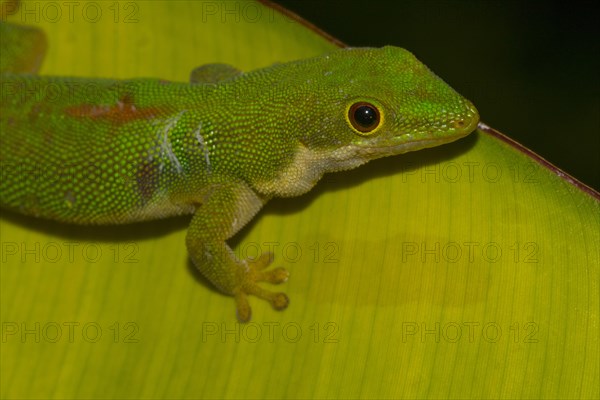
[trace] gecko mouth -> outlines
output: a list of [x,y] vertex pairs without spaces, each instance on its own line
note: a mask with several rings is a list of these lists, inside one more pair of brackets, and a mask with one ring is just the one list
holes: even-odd
[[[416,133],[415,136],[425,136],[424,138],[415,140],[409,140],[402,143],[395,144],[389,140],[384,140],[378,143],[367,143],[359,145],[361,153],[367,156],[372,155],[382,156],[400,154],[420,149],[433,147],[455,141],[466,136],[474,131],[478,125],[479,119],[477,111],[473,115],[465,121],[465,119],[455,125],[455,131],[451,134],[442,131],[440,136],[425,132]],[[395,137],[401,140],[402,135]]]
[[459,136],[455,136],[440,138],[423,139],[404,143],[393,146],[369,146],[361,147],[359,151],[364,155],[372,157],[374,156],[379,157],[401,154],[413,151],[437,146],[455,141],[465,136],[464,134]]
[[[446,131],[437,132],[442,136],[437,136],[429,132],[419,132],[415,134],[423,138],[410,140],[406,138],[406,135],[397,135],[385,134],[377,141],[375,140],[366,142],[350,144],[330,151],[322,159],[326,159],[336,167],[330,167],[328,171],[347,169],[353,168],[364,163],[374,159],[401,154],[413,151],[445,144],[455,141],[466,136],[475,130],[479,121],[477,111],[468,120],[468,125],[463,123],[455,128],[455,131],[450,134]],[[400,143],[394,143],[394,139],[389,139],[390,135],[398,141],[405,140]]]
[[360,152],[366,155],[371,155],[376,154],[380,156],[399,154],[426,148],[434,147],[455,141],[464,137],[474,131],[473,129],[467,131],[459,132],[457,134],[441,137],[434,137],[410,141],[394,145],[386,144],[369,145],[360,147]]

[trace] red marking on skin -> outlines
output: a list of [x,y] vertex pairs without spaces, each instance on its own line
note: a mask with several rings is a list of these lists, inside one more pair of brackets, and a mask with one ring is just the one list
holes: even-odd
[[153,106],[140,108],[135,105],[131,94],[126,94],[117,101],[116,104],[110,106],[106,105],[97,105],[83,104],[67,107],[64,112],[68,115],[74,117],[98,119],[103,119],[111,122],[115,124],[122,124],[136,120],[140,120],[149,119],[166,113],[168,111],[161,107]]

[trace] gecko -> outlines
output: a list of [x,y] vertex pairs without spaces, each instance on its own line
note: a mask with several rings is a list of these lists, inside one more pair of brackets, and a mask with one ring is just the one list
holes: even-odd
[[[284,267],[273,268],[274,254],[267,252],[255,258],[239,259],[227,243],[273,197],[293,197],[308,192],[325,173],[351,169],[371,160],[452,142],[474,131],[480,118],[473,104],[461,96],[407,50],[390,46],[379,48],[341,48],[316,57],[278,64],[247,72],[225,64],[207,64],[192,71],[189,82],[175,82],[152,78],[118,79],[48,76],[38,74],[46,48],[45,34],[37,28],[2,23],[0,27],[0,79],[2,95],[0,106],[0,206],[33,217],[85,225],[124,224],[185,214],[192,215],[185,241],[192,263],[219,291],[234,298],[239,321],[251,320],[250,295],[266,300],[277,310],[284,310],[290,302],[285,293],[263,289],[262,283],[281,284],[290,276]],[[39,179],[40,171],[53,179]]]

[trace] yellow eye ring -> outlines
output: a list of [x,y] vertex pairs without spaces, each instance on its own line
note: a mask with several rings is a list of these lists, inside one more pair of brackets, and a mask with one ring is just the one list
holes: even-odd
[[359,101],[350,105],[348,109],[347,116],[348,121],[352,128],[362,135],[371,134],[380,126],[383,119],[378,107],[369,102],[363,101]]

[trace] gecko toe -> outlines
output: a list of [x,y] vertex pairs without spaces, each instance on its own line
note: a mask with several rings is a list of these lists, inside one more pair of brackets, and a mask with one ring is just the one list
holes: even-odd
[[286,309],[289,303],[289,300],[286,294],[281,292],[273,292],[262,288],[255,284],[247,287],[245,293],[253,295],[267,301],[271,304],[274,309],[279,310]]
[[279,267],[269,271],[261,272],[257,277],[256,282],[267,282],[273,284],[280,284],[286,282],[288,279],[290,274],[285,268]]
[[254,259],[248,260],[248,264],[250,268],[256,271],[258,271],[262,270],[266,268],[273,262],[274,258],[274,254],[271,252],[266,252],[261,254],[261,255]]
[[240,322],[245,323],[250,321],[251,317],[251,310],[246,293],[242,292],[238,292],[235,296],[236,305],[237,311],[237,317]]
[[263,288],[258,285],[259,281],[274,284],[279,284],[287,281],[289,277],[289,273],[285,268],[281,267],[275,268],[271,270],[264,269],[273,262],[273,253],[265,253],[260,256],[251,260],[247,260],[247,264],[248,268],[242,268],[238,270],[238,283],[231,293],[235,296],[238,320],[241,322],[248,322],[251,317],[251,308],[248,299],[249,295],[255,296],[269,302],[275,310],[281,310],[286,309],[289,303],[289,299],[285,293],[271,291]]
[[289,304],[289,299],[287,295],[283,293],[275,293],[271,300],[271,304],[275,310],[283,310],[287,308]]

